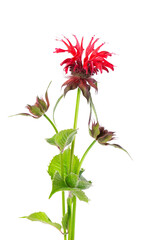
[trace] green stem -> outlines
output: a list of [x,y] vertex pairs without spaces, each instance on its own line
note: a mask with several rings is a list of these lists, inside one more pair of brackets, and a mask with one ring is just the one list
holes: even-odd
[[43,115],[50,123],[54,129],[57,134],[58,132],[58,131],[55,125],[51,120],[46,114],[43,114]]
[[89,146],[84,153],[79,163],[78,171],[78,175],[79,174],[81,167],[82,164],[87,154],[95,143],[96,141],[95,139]]
[[[78,114],[79,110],[80,95],[80,90],[78,87],[77,94],[76,104],[75,113],[74,122],[73,129],[76,129],[77,127]],[[71,152],[70,161],[70,165],[69,174],[72,170],[72,165],[74,153],[75,141],[75,136],[71,146]]]
[[[69,205],[71,213],[72,213],[70,217],[69,218],[70,225],[69,228],[69,236],[68,240],[74,240],[75,226],[76,204],[76,198],[74,195],[73,200],[73,213],[72,210],[72,204],[70,201],[70,205]],[[75,109],[75,113],[74,122],[73,129],[76,129],[77,127],[78,114],[79,110],[80,96],[80,90],[78,87],[77,94],[76,105]],[[75,137],[72,143],[71,148],[70,164],[69,173],[72,172],[73,159],[74,155],[75,139]]]
[[75,232],[75,226],[76,212],[76,198],[77,197],[73,196],[73,207],[72,220],[72,238],[70,239],[74,240]]
[[[65,212],[65,193],[66,192],[62,191],[62,212],[64,218]],[[62,155],[62,151],[60,154],[61,162],[61,175],[64,180],[64,167]],[[64,240],[66,240],[66,229],[64,229]]]
[[[72,198],[73,197],[69,196],[67,200],[68,212],[68,240],[71,240],[71,235],[72,221]],[[70,191],[69,194],[70,196],[71,195]]]
[[91,94],[90,96],[90,102],[94,113],[96,118],[97,123],[98,122],[98,118],[96,110],[92,100]]

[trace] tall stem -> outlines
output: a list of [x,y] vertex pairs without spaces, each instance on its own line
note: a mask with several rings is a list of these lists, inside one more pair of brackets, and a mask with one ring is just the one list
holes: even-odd
[[[62,193],[62,212],[64,218],[65,212],[65,194],[63,190]],[[64,180],[64,164],[63,163],[62,152],[60,153],[61,163],[61,175]],[[64,240],[66,240],[66,229],[64,229]]]
[[57,134],[58,132],[58,131],[55,125],[51,120],[46,114],[43,114],[43,115],[50,123],[54,129]]
[[[72,208],[72,204],[70,200],[70,206],[69,206],[71,211],[72,213],[70,217],[69,218],[70,225],[69,230],[69,236],[68,240],[74,240],[75,227],[75,223],[76,209],[76,198],[74,195],[73,200],[73,209]],[[78,87],[77,94],[76,105],[75,109],[75,113],[74,122],[73,129],[76,129],[77,127],[78,114],[79,110],[80,96],[80,90]],[[74,155],[75,139],[75,137],[72,143],[71,148],[70,164],[69,173],[72,171],[73,159]],[[72,211],[73,210],[73,213]]]
[[[78,87],[77,94],[76,105],[75,109],[75,113],[74,122],[73,129],[76,129],[77,127],[78,114],[79,110],[80,95],[80,90]],[[72,170],[72,165],[74,153],[75,141],[75,137],[74,139],[71,146],[71,152],[70,161],[70,165],[69,174]]]

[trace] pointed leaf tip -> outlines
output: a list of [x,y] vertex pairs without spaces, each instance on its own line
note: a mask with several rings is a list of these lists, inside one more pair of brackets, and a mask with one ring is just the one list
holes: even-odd
[[109,145],[122,150],[128,154],[128,155],[131,159],[132,160],[133,160],[131,156],[126,149],[122,148],[120,145],[116,144],[107,144]]
[[60,231],[61,231],[62,226],[58,223],[52,222],[46,214],[47,213],[41,212],[36,212],[34,213],[33,213],[28,216],[21,217],[21,218],[25,218],[32,221],[38,221],[43,223],[48,224],[56,228]]

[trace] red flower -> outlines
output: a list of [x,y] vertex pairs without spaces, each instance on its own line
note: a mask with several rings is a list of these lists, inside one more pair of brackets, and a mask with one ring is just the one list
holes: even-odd
[[64,43],[67,48],[67,49],[56,48],[55,53],[67,52],[71,54],[73,56],[70,58],[68,58],[64,60],[61,64],[61,65],[65,65],[64,69],[66,74],[67,74],[69,70],[71,72],[71,76],[69,78],[62,86],[66,86],[64,91],[64,95],[65,94],[70,90],[74,89],[78,87],[82,90],[83,95],[85,96],[87,100],[89,100],[90,92],[90,86],[92,86],[96,91],[98,90],[97,86],[97,82],[94,78],[90,77],[99,72],[102,74],[103,70],[109,72],[109,69],[114,70],[114,66],[106,60],[108,56],[112,56],[112,53],[110,53],[106,51],[100,51],[99,52],[100,48],[105,44],[103,43],[99,46],[96,48],[94,48],[95,43],[100,39],[94,39],[94,37],[92,37],[90,42],[85,51],[85,55],[82,59],[84,50],[83,45],[83,36],[80,44],[75,34],[74,36],[76,40],[76,46],[72,45],[70,41],[65,37],[64,36],[65,40],[61,39],[60,41]]

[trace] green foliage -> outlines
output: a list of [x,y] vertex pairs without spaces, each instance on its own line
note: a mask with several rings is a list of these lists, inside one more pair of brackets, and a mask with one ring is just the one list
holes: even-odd
[[75,188],[77,186],[78,182],[78,175],[77,175],[74,173],[70,173],[66,178],[65,180],[67,185],[72,188]]
[[31,214],[28,216],[21,217],[24,218],[28,219],[32,221],[38,221],[43,223],[48,224],[55,227],[56,228],[57,228],[60,232],[62,227],[59,223],[55,223],[51,221],[47,215],[43,212],[36,212]]
[[92,182],[91,181],[87,181],[82,175],[80,177],[77,175],[73,173],[70,173],[66,178],[65,180],[67,185],[72,188],[78,188],[84,190],[82,189],[87,189],[91,186]]
[[65,148],[67,146],[73,141],[74,137],[77,132],[77,130],[73,129],[66,129],[68,130],[63,130],[56,134],[51,138],[46,139],[46,140],[49,144],[57,146],[62,153]]
[[[57,170],[61,176],[61,158],[60,154],[55,156],[54,157],[51,161],[48,168],[48,172],[51,177],[52,180],[54,176]],[[64,176],[66,177],[68,175],[70,163],[70,157],[71,151],[69,148],[67,149],[63,152],[62,157],[64,168]],[[72,172],[75,173],[77,172],[79,164],[79,160],[77,156],[74,155],[73,161],[73,165]]]
[[92,183],[91,181],[88,181],[81,175],[79,178],[77,186],[77,188],[85,190],[83,189],[87,189],[91,187]]
[[[70,191],[71,193],[79,198],[79,200],[83,201],[88,202],[88,198],[87,197],[83,191],[77,187],[72,187],[67,185],[67,184],[62,178],[59,173],[60,172],[56,172],[53,179],[52,184],[52,190],[49,197],[50,199],[54,193],[61,191]],[[70,179],[70,185],[74,185],[74,183],[72,183],[76,180],[74,178],[73,182],[71,176]]]
[[64,229],[68,229],[68,213],[67,213],[63,216],[62,221],[63,230]]

